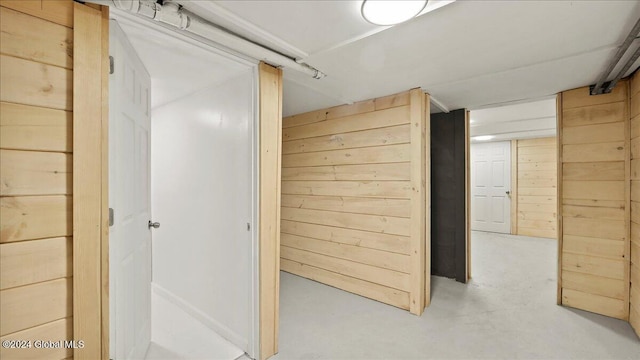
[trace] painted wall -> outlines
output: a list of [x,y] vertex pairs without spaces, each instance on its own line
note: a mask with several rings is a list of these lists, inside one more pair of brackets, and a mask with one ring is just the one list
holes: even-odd
[[[0,9],[1,40],[0,45],[0,148],[0,299],[0,340],[71,339],[73,334],[72,283],[72,171],[72,124],[73,36],[73,3],[56,2],[44,5],[34,1],[28,4],[2,2]],[[41,358],[60,359],[72,356],[72,349],[11,349],[3,346],[0,350],[0,358],[36,357]],[[14,7],[24,12],[14,11],[4,6]]]
[[630,312],[629,321],[636,332],[640,337],[640,76],[637,72],[631,80],[630,93],[630,132],[631,144],[630,148],[631,198],[631,236],[630,257],[631,261],[630,270]]
[[252,180],[253,74],[249,68],[244,74],[154,109],[152,113],[152,219],[162,224],[153,234],[153,279],[155,291],[166,297],[246,351],[249,332],[250,271],[251,255],[251,232],[247,230],[247,224],[252,222]]
[[559,242],[560,248],[559,300],[565,305],[622,319],[629,319],[629,224],[630,198],[629,183],[629,82],[625,80],[618,83],[609,95],[590,96],[588,87],[563,92],[559,96],[561,114],[559,125],[561,205]]
[[282,270],[327,284],[405,309],[410,309],[412,285],[420,275],[416,269],[421,266],[424,275],[424,260],[414,266],[412,256],[418,242],[423,241],[412,234],[412,223],[425,214],[412,208],[412,166],[416,164],[412,152],[424,156],[425,150],[413,149],[412,142],[410,93],[406,93],[283,118],[281,257]]
[[557,238],[557,146],[555,137],[524,140],[517,140],[515,159],[512,163],[516,168],[512,173],[517,173],[515,198],[516,216],[515,222],[518,235],[549,238]]

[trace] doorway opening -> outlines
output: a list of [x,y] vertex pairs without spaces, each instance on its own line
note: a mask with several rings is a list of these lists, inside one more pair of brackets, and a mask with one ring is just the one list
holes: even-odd
[[470,260],[473,265],[471,273],[475,283],[518,288],[520,269],[526,269],[533,282],[537,281],[541,292],[549,291],[549,296],[545,301],[552,301],[555,290],[557,255],[557,223],[558,205],[556,119],[556,104],[555,97],[536,101],[511,104],[471,111],[469,119],[469,136],[470,142],[468,199],[470,211]]
[[257,64],[224,52],[153,23],[112,9],[110,48],[114,70],[110,77],[110,191],[109,206],[114,209],[113,225],[110,229],[110,354],[112,358],[225,358],[256,357],[258,352],[257,279],[256,196],[256,138]]

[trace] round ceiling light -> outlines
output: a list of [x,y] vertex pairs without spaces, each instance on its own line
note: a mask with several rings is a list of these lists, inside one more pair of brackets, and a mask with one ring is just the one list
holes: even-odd
[[364,0],[361,7],[361,12],[364,19],[373,24],[386,26],[398,24],[410,20],[419,14],[426,7],[428,0],[420,1],[422,0]]

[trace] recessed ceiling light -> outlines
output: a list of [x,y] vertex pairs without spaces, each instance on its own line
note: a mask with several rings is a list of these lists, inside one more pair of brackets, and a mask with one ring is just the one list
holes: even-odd
[[428,0],[421,1],[415,0],[399,0],[395,1],[383,0],[364,0],[362,4],[361,11],[363,18],[372,24],[386,26],[398,24],[409,20],[420,14],[427,4]]
[[477,136],[473,138],[473,140],[480,141],[485,141],[493,139],[496,136],[487,135],[483,135],[485,136]]

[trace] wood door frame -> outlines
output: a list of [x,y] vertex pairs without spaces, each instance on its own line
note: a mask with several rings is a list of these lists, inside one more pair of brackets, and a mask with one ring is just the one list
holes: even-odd
[[511,235],[517,235],[518,231],[517,229],[518,215],[518,203],[517,199],[518,195],[518,140],[511,140],[511,181],[510,198],[511,206],[510,211],[511,225],[510,223],[511,231]]
[[470,111],[466,109],[465,114],[465,172],[466,170],[465,179],[465,210],[466,222],[465,220],[466,228],[466,255],[467,259],[466,266],[466,283],[472,278],[471,272],[472,270],[471,263],[472,259],[471,252],[471,180],[470,176],[471,172],[470,135]]
[[425,299],[431,295],[425,291],[426,283],[425,261],[426,253],[426,208],[427,204],[425,175],[426,171],[426,109],[425,99],[429,97],[419,88],[409,90],[410,123],[411,165],[411,197],[410,201],[411,211],[410,233],[412,254],[410,258],[411,263],[410,294],[410,312],[419,316],[423,312],[426,305],[431,302]]
[[563,141],[563,134],[562,130],[563,126],[563,106],[562,91],[556,95],[556,124],[557,131],[556,138],[557,150],[557,185],[556,189],[557,204],[556,202],[557,210],[556,217],[557,215],[557,294],[556,301],[557,305],[562,305],[562,288],[563,240],[563,197],[563,149],[562,145]]
[[[74,349],[74,359],[109,359],[109,253],[108,164],[109,58],[109,10],[108,6],[88,5],[74,3],[74,15],[92,13],[96,24],[78,19],[80,30],[86,26],[93,26],[94,33],[85,32],[85,36],[75,38],[74,63],[74,166],[73,179],[74,189],[73,206],[74,228],[74,283],[73,288],[74,340],[84,340],[84,349]],[[282,70],[261,62],[258,72],[261,84],[270,86],[270,90],[259,86],[258,93],[260,104],[258,118],[260,129],[258,177],[272,176],[276,184],[276,195],[263,207],[262,197],[273,193],[273,188],[267,188],[264,182],[260,181],[259,229],[270,227],[270,231],[259,231],[260,288],[259,293],[259,338],[255,339],[260,348],[257,356],[266,359],[277,352],[278,335],[279,279],[279,221],[280,215],[279,196],[282,118]],[[268,273],[275,274],[268,283],[262,276]],[[265,307],[268,298],[274,305],[269,308]],[[77,90],[92,86],[91,92]],[[266,136],[271,132],[277,132],[275,137]],[[95,34],[96,26],[100,31],[100,37]],[[92,78],[96,82],[89,82],[86,78]]]
[[259,200],[258,213],[259,223],[258,227],[259,249],[259,351],[256,355],[261,359],[266,359],[278,352],[279,314],[280,232],[280,218],[281,208],[280,203],[281,181],[282,123],[282,70],[261,62],[258,67],[259,89],[259,118],[258,123],[259,153],[259,185],[258,194]]
[[109,71],[108,48],[108,18],[109,10],[107,6],[87,5],[74,2],[74,17],[73,130],[73,313],[73,336],[76,341],[84,340],[84,348],[74,349],[74,359],[85,359],[108,358],[109,354],[108,249],[108,76]]

